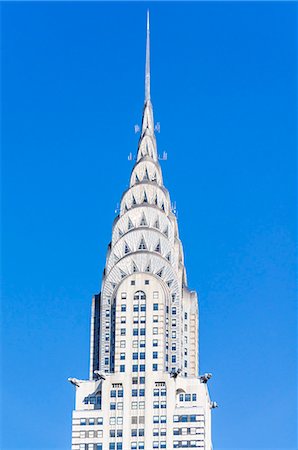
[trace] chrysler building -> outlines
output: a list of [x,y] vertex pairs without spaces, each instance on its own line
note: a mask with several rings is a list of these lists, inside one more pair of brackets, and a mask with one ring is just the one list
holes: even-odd
[[75,408],[72,419],[72,450],[143,450],[189,448],[212,450],[211,435],[211,409],[217,406],[209,397],[207,383],[212,374],[199,375],[198,358],[198,330],[199,322],[197,293],[188,289],[182,244],[179,238],[177,219],[171,204],[169,193],[165,187],[158,156],[150,88],[150,45],[149,14],[147,13],[146,65],[145,72],[145,96],[138,148],[134,166],[130,176],[129,187],[122,195],[119,212],[113,223],[111,241],[108,248],[100,293],[93,296],[91,316],[90,351],[90,369],[89,380],[68,379],[76,388]]

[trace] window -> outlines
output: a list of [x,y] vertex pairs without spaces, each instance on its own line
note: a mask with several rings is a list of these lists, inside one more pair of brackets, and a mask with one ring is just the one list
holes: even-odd
[[153,305],[153,309],[154,311],[158,311],[158,305],[159,307],[158,303],[154,303]]
[[195,392],[193,395],[192,393],[192,401],[196,401],[197,400],[197,396]]
[[167,389],[163,388],[161,390],[161,396],[166,396],[166,390]]
[[132,396],[135,397],[138,395],[138,390],[136,389],[132,389]]
[[184,395],[183,394],[179,394],[179,401],[183,401],[184,399]]
[[131,409],[137,409],[138,404],[136,403],[138,402],[134,401],[131,403]]
[[155,371],[159,370],[158,369],[158,364],[153,364],[152,366],[152,370]]
[[133,334],[134,336],[138,336],[138,329],[136,328],[133,329]]
[[99,430],[97,433],[97,437],[101,438],[102,436],[103,438],[103,430]]
[[159,396],[159,389],[154,389],[153,392],[153,396]]
[[139,442],[138,450],[139,449],[140,450],[144,450],[144,442]]
[[149,280],[145,280],[145,285],[149,285]]
[[115,430],[115,429],[111,430],[110,431],[110,437],[115,437],[115,433],[116,435]]
[[158,357],[158,353],[159,352],[155,351],[153,353],[153,359],[157,359]]
[[159,316],[155,315],[153,317],[153,322],[156,323],[158,322],[158,317]]
[[146,377],[142,376],[141,375],[139,383],[141,384],[145,384],[145,378]]
[[161,416],[160,419],[160,423],[166,423],[166,416]]
[[97,443],[99,444],[96,444],[96,450],[102,450],[102,448],[103,448],[101,443]]
[[122,292],[121,295],[121,299],[126,299],[127,297],[127,296],[126,292]]
[[153,429],[153,436],[159,436],[159,430],[160,429],[157,428]]
[[187,312],[185,312],[184,317],[186,321],[187,319]]
[[133,377],[132,380],[132,384],[138,384],[138,378],[137,377]]
[[137,348],[138,346],[138,340],[133,340],[132,345],[133,348]]
[[127,335],[126,334],[126,329],[125,328],[121,328],[120,332],[121,336]]
[[160,432],[161,437],[162,436],[166,436],[166,428],[162,428]]
[[156,327],[153,328],[153,333],[154,335],[158,334],[158,328]]
[[118,402],[117,404],[117,408],[118,410],[122,410],[123,408],[123,402]]
[[86,432],[85,431],[81,431],[80,434],[80,438],[85,438],[86,434]]
[[144,250],[147,249],[144,239],[145,238],[142,238],[139,245],[138,249],[140,250]]
[[173,355],[172,358],[172,362],[175,363],[176,361],[176,355]]
[[176,331],[172,331],[172,338],[176,338]]
[[145,352],[141,352],[140,355],[140,359],[143,359],[144,361],[145,357]]
[[125,353],[120,353],[120,360],[125,360]]
[[141,312],[145,312],[146,310],[146,306],[144,303],[143,306],[142,304],[140,308]]
[[161,401],[160,404],[161,409],[162,408],[166,408],[166,401]]
[[140,319],[140,323],[143,324],[146,322],[146,317],[145,316],[141,316]]
[[[123,443],[119,442],[116,444],[117,450],[122,450],[123,446],[122,448],[122,444]],[[118,436],[118,431],[117,434]],[[122,434],[121,435],[122,437]]]
[[137,443],[136,442],[132,442],[131,444],[131,448],[132,450],[136,450],[137,448]]
[[131,435],[132,437],[136,437],[137,435],[137,429],[132,429],[131,431]]
[[145,396],[145,389],[140,389],[139,392],[139,396]]
[[132,416],[131,424],[132,423],[133,424],[137,424],[137,416]]
[[159,423],[159,416],[153,416],[153,423]]
[[138,354],[139,353],[135,352],[133,354],[133,360],[137,360],[138,358]]
[[138,365],[133,365],[132,368],[133,373],[134,372],[138,372]]
[[140,372],[144,372],[145,370],[145,365],[142,365],[141,363],[140,368]]
[[144,424],[145,422],[145,416],[139,416],[139,424]]
[[121,389],[122,390],[118,390],[118,397],[123,397],[123,390]]
[[161,441],[160,444],[160,448],[162,449],[166,449],[166,441]]
[[141,328],[140,331],[140,335],[144,336],[146,333],[146,332],[145,328]]
[[176,327],[176,319],[172,319],[172,326],[175,327]]
[[126,306],[127,305],[123,304],[121,306],[121,312],[126,312]]
[[176,315],[176,307],[172,307],[172,315]]
[[158,299],[159,297],[159,292],[158,291],[154,291],[153,294],[153,299]]
[[135,280],[131,280],[131,285],[135,285]]
[[116,397],[116,390],[111,390],[110,393],[110,397]]
[[191,395],[189,394],[185,394],[185,401],[190,401],[191,399]]
[[133,311],[136,312],[140,311],[139,310],[139,309],[138,305],[134,305],[133,307]]
[[153,347],[157,347],[158,345],[158,341],[159,340],[155,339],[153,341]]
[[120,365],[120,372],[125,372],[125,365]]
[[109,443],[109,450],[115,450],[115,443]]
[[176,343],[173,343],[172,346],[172,351],[176,351]]
[[122,425],[123,423],[123,417],[117,417],[117,423],[118,425]]
[[122,316],[120,320],[121,322],[121,324],[125,324],[126,322],[126,317],[124,316]]
[[145,402],[144,401],[140,401],[139,404],[139,409],[145,409]]
[[126,341],[125,340],[121,340],[120,343],[120,348],[125,348],[126,346]]
[[116,403],[110,403],[110,410],[116,410]]
[[154,401],[153,403],[153,407],[154,409],[158,409],[159,407],[159,401]]
[[86,425],[86,420],[87,419],[84,418],[80,419],[80,425]]
[[146,341],[142,340],[140,342],[140,347],[143,348],[145,347],[145,342]]
[[159,442],[157,441],[153,441],[153,449],[158,449],[159,447]]

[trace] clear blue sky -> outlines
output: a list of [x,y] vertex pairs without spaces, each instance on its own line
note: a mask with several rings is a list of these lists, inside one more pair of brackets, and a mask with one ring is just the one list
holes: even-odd
[[180,233],[184,246],[189,285],[200,293],[200,352],[201,372],[212,371],[211,397],[221,405],[213,414],[213,437],[215,450],[232,449],[296,449],[295,274],[296,89],[296,4],[283,2],[221,3],[11,3],[2,3],[2,179],[3,338],[2,413],[2,450],[70,449],[71,417],[74,395],[72,386],[66,381],[69,376],[88,377],[90,297],[99,291],[115,208],[128,182],[132,163],[127,160],[128,153],[136,151],[138,138],[134,133],[133,124],[140,123],[143,99],[146,8],[151,8],[152,94],[156,121],[162,122],[158,140],[159,152],[168,151],[168,161],[162,163],[165,182],[178,209]]

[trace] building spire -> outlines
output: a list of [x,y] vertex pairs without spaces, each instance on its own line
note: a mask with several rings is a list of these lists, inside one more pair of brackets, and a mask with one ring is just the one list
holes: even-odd
[[145,102],[149,101],[150,99],[150,27],[149,14],[149,10],[147,10],[147,28],[146,49],[146,56],[145,77]]

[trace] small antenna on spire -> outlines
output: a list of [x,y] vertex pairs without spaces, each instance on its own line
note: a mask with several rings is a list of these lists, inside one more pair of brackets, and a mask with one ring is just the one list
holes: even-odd
[[147,10],[147,28],[146,49],[146,56],[145,77],[145,102],[146,102],[151,99],[150,98],[150,25],[149,14],[149,10]]

